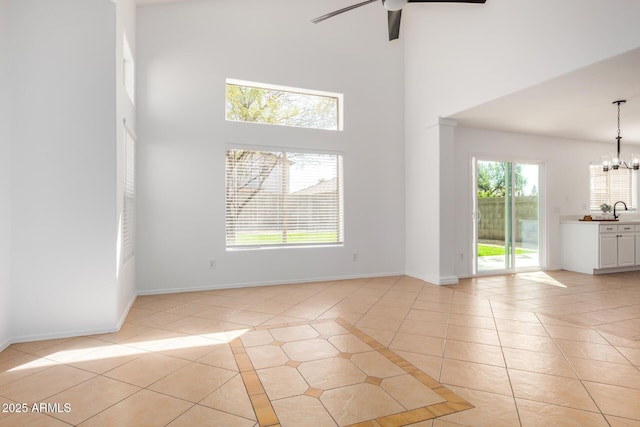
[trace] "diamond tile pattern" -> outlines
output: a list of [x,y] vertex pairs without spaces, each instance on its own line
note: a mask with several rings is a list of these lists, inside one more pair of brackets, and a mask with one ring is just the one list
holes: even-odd
[[[355,425],[372,427],[414,425],[421,427],[575,425],[588,426],[640,426],[640,271],[594,276],[555,270],[464,279],[457,285],[436,286],[408,277],[387,277],[144,296],[138,296],[121,330],[115,333],[14,344],[0,353],[0,426],[130,425],[135,426],[322,426]],[[29,412],[10,411],[18,403],[28,404]],[[54,403],[69,404],[70,411],[59,410]],[[30,409],[34,403],[45,406],[41,412]]]

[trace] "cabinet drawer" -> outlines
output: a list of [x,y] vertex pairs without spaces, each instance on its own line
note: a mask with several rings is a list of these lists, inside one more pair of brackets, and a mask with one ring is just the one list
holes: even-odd
[[618,232],[618,225],[600,225],[599,228],[600,233]]
[[626,225],[620,225],[616,226],[618,227],[617,231],[622,232],[634,232],[636,227],[635,225],[628,224]]

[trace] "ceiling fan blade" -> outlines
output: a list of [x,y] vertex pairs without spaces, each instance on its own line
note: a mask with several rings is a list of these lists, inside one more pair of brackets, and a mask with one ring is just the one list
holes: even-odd
[[486,3],[486,0],[406,0],[411,3],[412,2],[431,3],[429,2],[438,3],[469,3],[482,4]]
[[389,41],[391,41],[399,38],[400,25],[401,19],[402,9],[395,11],[388,11],[388,21]]
[[346,7],[316,18],[311,20],[311,22],[316,23],[318,23],[327,19],[331,18],[335,16],[354,9],[377,1],[379,0],[369,0],[350,6]]

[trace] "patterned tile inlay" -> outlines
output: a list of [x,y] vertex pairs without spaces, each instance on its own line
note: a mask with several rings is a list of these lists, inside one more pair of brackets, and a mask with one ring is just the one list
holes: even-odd
[[[240,337],[229,342],[260,426],[284,426],[304,423],[309,413],[325,421],[327,425],[388,427],[409,425],[473,408],[469,402],[461,398],[388,348],[384,346],[344,320],[337,319],[255,327],[255,331],[263,331],[275,338],[270,344],[245,342]],[[283,350],[285,357],[273,357],[273,345]],[[285,391],[289,380],[295,383],[295,392]],[[401,391],[408,389],[412,390],[406,399]]]

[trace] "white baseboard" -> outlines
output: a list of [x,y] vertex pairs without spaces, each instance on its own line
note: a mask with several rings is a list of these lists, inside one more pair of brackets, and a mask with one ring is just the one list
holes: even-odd
[[215,290],[239,288],[291,284],[321,282],[360,279],[380,277],[402,276],[406,274],[402,272],[388,272],[386,273],[381,273],[358,275],[335,276],[286,280],[282,281],[271,281],[249,282],[225,284],[185,287],[177,288],[144,290],[138,291],[138,295],[150,295],[167,294],[185,292],[191,292]]
[[448,285],[455,284],[459,283],[459,278],[456,276],[445,276],[441,277],[431,276],[427,276],[419,274],[407,272],[406,275],[412,277],[419,279],[433,285]]

